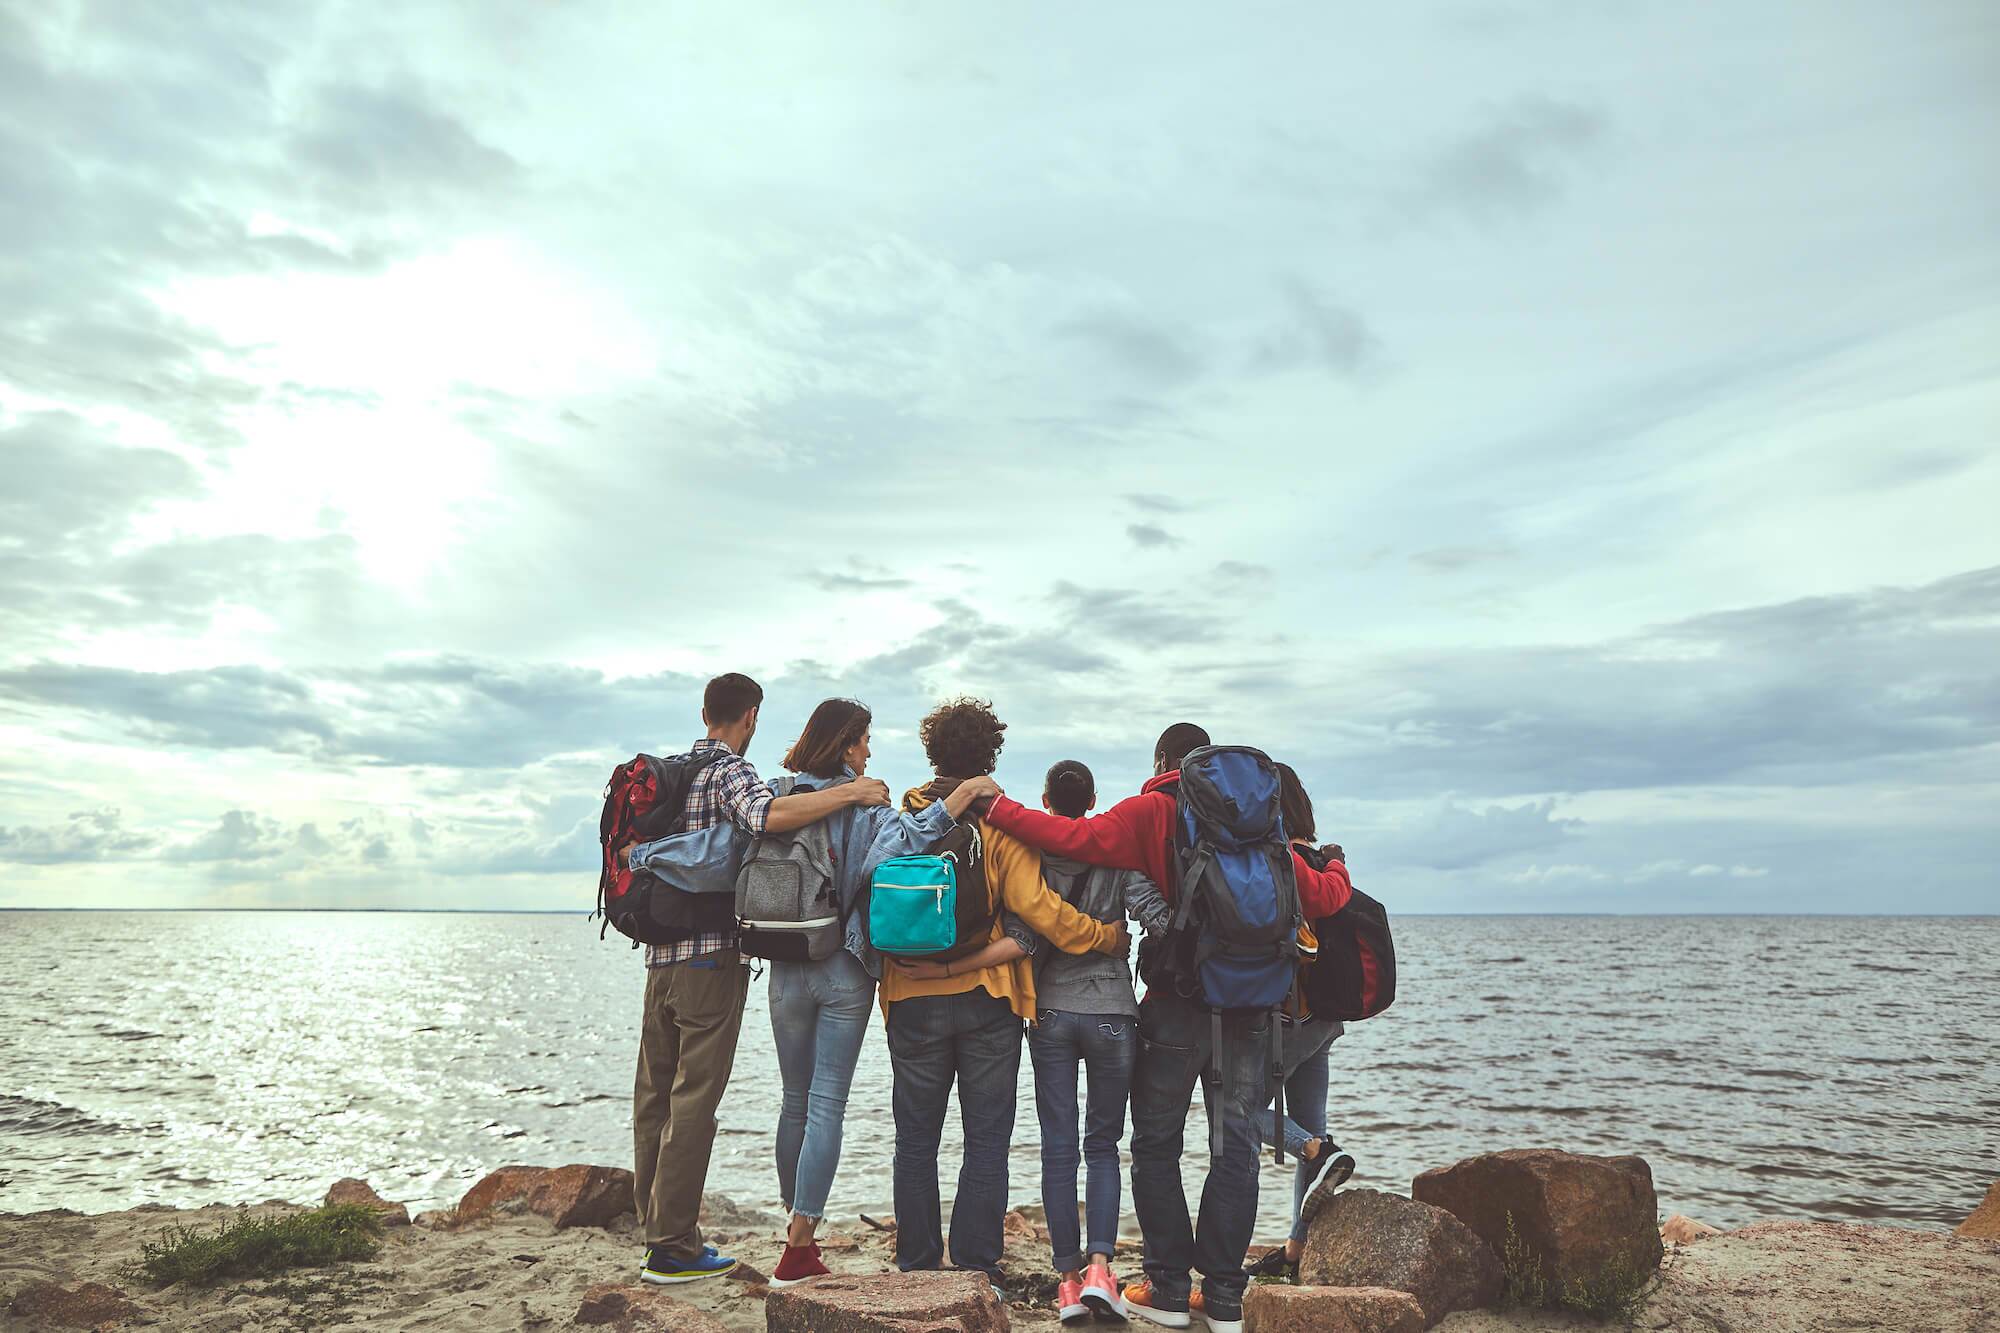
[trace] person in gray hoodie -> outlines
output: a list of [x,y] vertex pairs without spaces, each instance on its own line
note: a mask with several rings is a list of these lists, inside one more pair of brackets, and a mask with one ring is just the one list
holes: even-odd
[[[1096,1314],[1124,1318],[1123,1302],[1109,1268],[1120,1216],[1120,1146],[1138,1040],[1138,1010],[1132,970],[1124,954],[1069,954],[1040,941],[1033,962],[1037,1019],[1028,1036],[1042,1140],[1042,1194],[1058,1280],[1057,1310],[1064,1323],[1089,1321]],[[1103,922],[1121,922],[1129,915],[1151,936],[1167,930],[1171,911],[1158,888],[1141,872],[1097,867],[1045,853],[1042,864],[1046,884],[1074,907]],[[1041,804],[1053,814],[1079,819],[1095,806],[1094,775],[1080,762],[1065,759],[1048,770]],[[1077,1176],[1080,1158],[1087,1166],[1084,1212],[1089,1235],[1079,1235]],[[1079,1138],[1078,1064],[1082,1065],[1088,1090]]]

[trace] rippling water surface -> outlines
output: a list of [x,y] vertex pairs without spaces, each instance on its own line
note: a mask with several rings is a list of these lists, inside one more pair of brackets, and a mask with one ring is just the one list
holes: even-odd
[[[0,1211],[317,1198],[332,1179],[354,1174],[418,1208],[449,1204],[482,1172],[506,1162],[630,1164],[629,1101],[642,977],[639,957],[576,917],[521,915],[0,912]],[[1769,1216],[1955,1225],[2000,1172],[2000,974],[2000,918],[1403,917],[1396,922],[1403,985],[1397,1006],[1334,1045],[1333,1134],[1362,1164],[1355,1183],[1407,1192],[1414,1173],[1480,1151],[1521,1145],[1642,1154],[1652,1163],[1662,1207],[1726,1226]],[[762,982],[755,983],[709,1188],[776,1206],[768,1143],[779,1090]],[[889,1064],[878,1019],[857,1075],[833,1214],[889,1208]],[[1010,1183],[1015,1202],[1036,1199],[1039,1174],[1031,1073],[1024,1055]],[[1260,1235],[1282,1231],[1290,1179],[1266,1164]],[[943,1168],[947,1197],[958,1165],[949,1128]],[[1203,1144],[1198,1103],[1188,1143]]]

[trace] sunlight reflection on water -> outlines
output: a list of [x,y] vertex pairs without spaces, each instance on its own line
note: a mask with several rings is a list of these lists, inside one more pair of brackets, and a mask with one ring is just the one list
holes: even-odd
[[[641,977],[639,958],[575,916],[258,913],[0,913],[6,1043],[0,1047],[0,1210],[316,1198],[335,1177],[357,1175],[416,1208],[445,1205],[488,1169],[507,1162],[629,1164],[629,1102]],[[1356,1184],[1405,1191],[1415,1172],[1482,1150],[1541,1145],[1644,1155],[1652,1163],[1663,1207],[1726,1226],[1775,1215],[1954,1225],[1977,1202],[2000,1162],[2000,1078],[1988,1056],[2000,1023],[2000,919],[1408,917],[1397,920],[1402,996],[1390,1014],[1356,1027],[1333,1048],[1333,1135],[1361,1161]],[[735,1078],[723,1106],[710,1189],[775,1207],[769,1142],[779,1096],[762,982],[753,984]],[[889,1069],[878,1014],[857,1074],[833,1214],[889,1209]],[[1024,1055],[1010,1181],[1014,1201],[1035,1200],[1040,1170],[1030,1067]],[[1290,1176],[1265,1167],[1260,1235],[1283,1230]],[[949,1127],[941,1168],[947,1197],[958,1165]],[[1187,1142],[1206,1141],[1198,1103]]]

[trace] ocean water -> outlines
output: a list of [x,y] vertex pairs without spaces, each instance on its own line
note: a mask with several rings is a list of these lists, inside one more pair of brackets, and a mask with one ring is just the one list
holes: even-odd
[[[319,1198],[332,1179],[359,1175],[414,1209],[447,1205],[484,1172],[504,1163],[630,1165],[629,1099],[643,976],[639,956],[576,915],[8,912],[0,923],[0,1211]],[[1333,1046],[1332,1135],[1360,1161],[1354,1184],[1406,1192],[1416,1172],[1479,1152],[1527,1145],[1645,1156],[1663,1207],[1729,1227],[1767,1216],[1953,1226],[2000,1173],[2000,918],[1403,917],[1396,921],[1402,985],[1398,1005]],[[762,981],[754,982],[708,1189],[776,1208],[770,1145],[779,1092]],[[878,1016],[855,1081],[833,1215],[890,1210],[890,1071]],[[1024,1054],[1009,1187],[1017,1204],[1039,1198],[1038,1133]],[[1290,1175],[1265,1164],[1259,1235],[1280,1235],[1288,1222]],[[1205,1135],[1199,1103],[1190,1111],[1190,1195],[1198,1188]],[[958,1164],[950,1126],[941,1171],[948,1199]]]

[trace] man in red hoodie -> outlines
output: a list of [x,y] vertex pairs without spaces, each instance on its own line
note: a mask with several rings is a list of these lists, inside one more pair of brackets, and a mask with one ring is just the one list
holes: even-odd
[[[1131,1086],[1133,1199],[1144,1237],[1146,1281],[1125,1290],[1127,1312],[1170,1328],[1185,1328],[1198,1316],[1212,1333],[1239,1333],[1246,1277],[1242,1263],[1254,1234],[1260,1143],[1253,1119],[1269,1101],[1264,1055],[1269,1043],[1268,1014],[1226,1016],[1220,1060],[1212,1049],[1211,1015],[1198,1001],[1150,983],[1140,1007],[1141,1047]],[[1032,810],[1002,795],[994,799],[986,820],[1026,844],[1088,863],[1144,872],[1173,901],[1179,886],[1175,831],[1180,763],[1189,752],[1211,742],[1204,729],[1179,722],[1162,733],[1155,747],[1155,775],[1139,793],[1090,818],[1072,819]],[[1202,1194],[1198,1226],[1192,1226],[1180,1174],[1184,1127],[1194,1087],[1213,1062],[1222,1094],[1220,1123],[1211,1126],[1210,1168]],[[1342,910],[1352,893],[1345,865],[1337,861],[1319,871],[1293,853],[1302,914],[1310,921]],[[1193,1268],[1205,1275],[1200,1297],[1191,1292]]]

